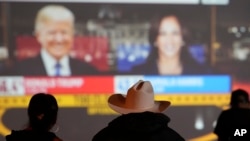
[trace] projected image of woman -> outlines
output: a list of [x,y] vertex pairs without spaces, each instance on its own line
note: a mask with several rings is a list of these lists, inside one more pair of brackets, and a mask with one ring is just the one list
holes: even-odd
[[210,72],[206,67],[199,64],[191,56],[188,50],[186,38],[187,37],[187,33],[182,26],[180,21],[177,16],[173,15],[165,15],[154,20],[151,26],[149,33],[149,41],[152,47],[151,51],[145,63],[134,67],[132,71],[133,74],[151,74],[170,75],[193,74],[206,74]]

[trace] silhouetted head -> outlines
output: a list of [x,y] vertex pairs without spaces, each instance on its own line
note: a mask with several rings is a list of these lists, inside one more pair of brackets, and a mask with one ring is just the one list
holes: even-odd
[[248,92],[242,89],[238,89],[236,90],[235,90],[232,92],[230,104],[231,107],[238,107],[240,103],[249,103],[249,99]]
[[28,108],[29,123],[31,128],[34,130],[47,131],[51,129],[56,122],[57,118],[58,109],[58,105],[56,100],[55,97],[50,94],[41,93],[37,93],[39,94],[35,94],[31,99]]

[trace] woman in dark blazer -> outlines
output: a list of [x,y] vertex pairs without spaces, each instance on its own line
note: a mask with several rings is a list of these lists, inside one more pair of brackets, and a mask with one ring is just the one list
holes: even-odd
[[191,55],[188,51],[188,33],[182,25],[180,21],[177,16],[173,15],[164,15],[158,17],[154,19],[151,25],[149,32],[149,41],[152,47],[149,55],[145,63],[134,67],[131,72],[132,74],[136,74],[171,75],[199,74],[206,74],[210,73],[210,69],[198,63]]

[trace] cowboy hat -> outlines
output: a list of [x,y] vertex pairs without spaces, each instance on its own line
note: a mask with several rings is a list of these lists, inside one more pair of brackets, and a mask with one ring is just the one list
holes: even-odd
[[159,112],[163,112],[171,103],[168,101],[155,101],[154,98],[154,93],[152,85],[149,81],[144,81],[140,80],[132,86],[132,87],[128,89],[127,94],[125,97],[123,94],[114,94],[109,97],[108,102],[110,108],[115,111],[122,114],[132,113],[136,113],[148,111],[157,113]]

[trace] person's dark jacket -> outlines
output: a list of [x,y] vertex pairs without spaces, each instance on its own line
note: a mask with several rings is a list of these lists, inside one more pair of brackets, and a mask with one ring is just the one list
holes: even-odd
[[107,127],[106,127],[100,131],[93,137],[92,141],[184,141],[184,138],[182,137],[175,131],[169,127],[168,126],[169,121],[170,123],[170,118],[165,115],[162,113],[143,112],[145,113],[133,113],[122,115],[118,117],[109,123]]
[[54,133],[50,132],[38,132],[31,130],[22,130],[16,131],[12,130],[11,134],[6,136],[6,141],[62,141],[61,139],[57,137]]
[[246,129],[249,133],[250,131],[250,109],[242,108],[230,108],[230,109],[222,111],[220,115],[219,116],[216,127],[215,126],[214,133],[218,136],[219,140],[220,141],[250,141],[250,133],[245,134],[245,136],[234,136],[236,129],[242,130],[240,129]]

